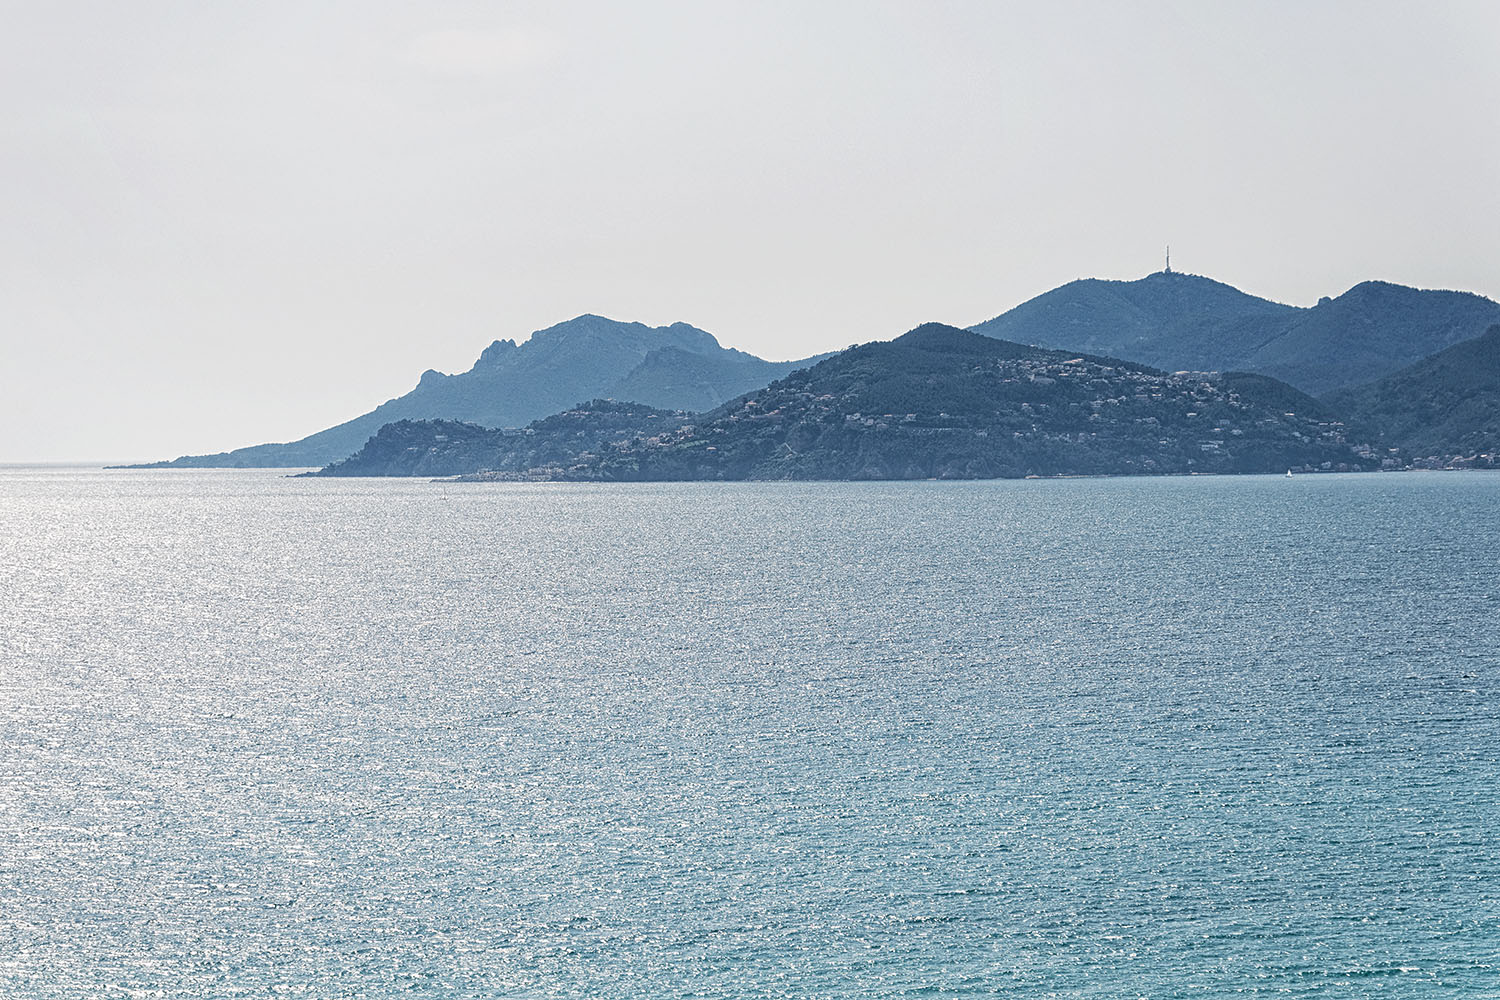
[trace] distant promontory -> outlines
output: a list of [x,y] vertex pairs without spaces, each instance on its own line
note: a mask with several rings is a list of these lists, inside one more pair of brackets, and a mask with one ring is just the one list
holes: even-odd
[[324,470],[322,475],[465,475],[474,478],[592,481],[781,479],[897,479],[1370,470],[1380,468],[1383,459],[1367,443],[1350,439],[1342,422],[1318,401],[1277,380],[1256,374],[1170,373],[1129,362],[1021,345],[931,323],[891,341],[856,346],[703,415],[676,413],[598,400],[511,432],[448,422],[404,422],[387,426],[355,455]]
[[[587,314],[534,333],[525,341],[495,340],[463,374],[424,373],[412,391],[351,420],[295,441],[179,458],[145,467],[321,467],[327,475],[472,475],[583,478],[881,478],[1241,471],[1277,466],[1314,468],[1495,467],[1499,460],[1500,361],[1494,348],[1500,305],[1482,296],[1367,281],[1305,309],[1262,299],[1206,277],[1165,270],[1133,281],[1078,280],[1061,286],[973,327],[958,340],[950,327],[928,325],[884,347],[879,341],[837,354],[776,363],[722,346],[706,331],[681,322],[656,328]],[[818,361],[817,388],[805,382]]]

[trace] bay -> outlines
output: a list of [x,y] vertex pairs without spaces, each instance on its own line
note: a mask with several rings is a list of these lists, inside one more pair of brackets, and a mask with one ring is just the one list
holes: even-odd
[[336,997],[1469,996],[1500,993],[1500,628],[1500,473],[905,483],[564,485],[289,479],[266,471],[114,472],[8,467],[0,478],[0,990],[19,997]]

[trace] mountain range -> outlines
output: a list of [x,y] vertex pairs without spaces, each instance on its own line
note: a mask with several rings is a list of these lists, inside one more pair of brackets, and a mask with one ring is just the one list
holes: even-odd
[[384,425],[398,420],[447,419],[494,427],[517,427],[595,396],[619,398],[670,409],[707,410],[821,358],[775,363],[741,351],[722,347],[710,333],[684,323],[655,328],[587,314],[536,332],[521,344],[508,339],[491,342],[468,371],[450,376],[433,370],[425,372],[414,389],[355,418],[293,442],[258,445],[211,455],[189,456],[139,467],[319,467],[351,455]]
[[1066,475],[1278,472],[1288,468],[1342,470],[1378,469],[1381,460],[1370,447],[1348,440],[1343,424],[1315,399],[1277,380],[1254,374],[1172,374],[1130,362],[1027,346],[931,323],[890,341],[855,346],[703,415],[671,413],[601,400],[540,421],[521,431],[490,430],[446,421],[388,425],[356,455],[323,471],[324,475],[387,475],[483,473],[482,477],[609,481],[667,480],[980,478]]
[[[1367,398],[1370,415],[1362,427],[1449,455],[1464,447],[1455,419],[1468,427],[1477,418],[1470,407],[1424,436],[1417,419],[1438,420],[1433,410],[1413,403],[1405,422],[1393,423],[1397,396],[1438,375],[1438,369],[1387,385],[1379,401],[1355,391],[1475,338],[1500,321],[1500,304],[1472,293],[1422,290],[1372,280],[1306,308],[1271,302],[1205,277],[1165,270],[1134,281],[1079,280],[1065,284],[969,329],[993,339],[1134,362],[1167,371],[1246,371],[1274,377],[1310,394],[1339,401],[1340,409]],[[774,363],[721,345],[711,334],[683,323],[656,328],[586,314],[535,333],[522,343],[499,339],[486,348],[469,371],[453,375],[426,371],[413,390],[343,423],[290,443],[259,445],[213,455],[187,456],[147,467],[325,466],[353,454],[384,426],[397,421],[447,420],[494,428],[517,428],[590,399],[611,399],[668,411],[707,412],[826,357]],[[1463,387],[1448,379],[1446,399]]]
[[1473,293],[1418,289],[1377,281],[1362,282],[1335,298],[1325,298],[1307,309],[1261,299],[1209,278],[1165,270],[1134,281],[1083,279],[1053,289],[970,329],[989,336],[1053,348],[1082,351],[1137,361],[1167,370],[1252,371],[1276,377],[1316,396],[1373,381],[1434,353],[1482,334],[1492,324],[1500,323],[1500,304]]

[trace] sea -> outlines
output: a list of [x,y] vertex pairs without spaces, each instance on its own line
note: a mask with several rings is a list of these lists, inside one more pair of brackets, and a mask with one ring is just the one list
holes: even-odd
[[1500,472],[891,483],[477,484],[288,478],[283,472],[0,468],[0,995],[9,998],[307,998],[1500,997]]

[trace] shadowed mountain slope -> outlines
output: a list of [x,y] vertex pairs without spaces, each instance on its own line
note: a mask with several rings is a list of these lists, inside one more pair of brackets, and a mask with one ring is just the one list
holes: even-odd
[[[621,413],[618,405],[594,402],[516,432],[489,432],[488,443],[466,440],[463,447],[481,478],[545,478],[571,480],[838,479],[983,478],[1058,475],[1284,471],[1288,468],[1364,469],[1378,462],[1345,441],[1342,425],[1317,401],[1275,379],[1255,374],[1169,374],[1139,364],[1024,346],[932,323],[892,340],[853,347],[705,414]],[[450,461],[454,439],[471,433],[442,426],[387,426],[358,456],[324,472],[336,475],[405,475],[455,471],[462,463]]]
[[1294,322],[1276,337],[1265,342],[1244,358],[1240,367],[1273,375],[1317,395],[1376,379],[1451,346],[1481,335],[1490,326],[1500,322],[1500,303],[1469,292],[1422,290],[1385,282],[1367,280],[1341,295],[1299,312]]
[[1494,325],[1480,337],[1458,344],[1373,383],[1326,396],[1327,403],[1348,415],[1349,423],[1379,436],[1385,444],[1401,448],[1416,457],[1500,456],[1500,325]]

